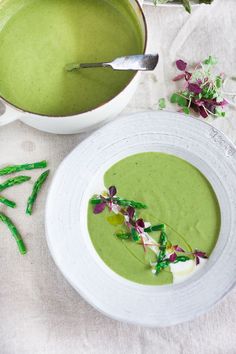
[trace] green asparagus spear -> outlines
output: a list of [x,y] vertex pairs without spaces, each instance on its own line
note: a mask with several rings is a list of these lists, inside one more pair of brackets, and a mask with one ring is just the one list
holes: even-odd
[[166,254],[167,240],[167,236],[165,232],[163,231],[162,230],[159,241],[160,247],[159,246],[160,250],[158,257],[158,262],[160,262],[165,258]]
[[175,261],[174,262],[174,263],[185,262],[191,259],[187,256],[177,256]]
[[32,193],[28,199],[26,211],[26,214],[31,215],[32,215],[33,206],[36,200],[38,194],[42,187],[42,186],[46,180],[49,174],[50,170],[47,170],[39,176],[39,177],[35,183],[33,187]]
[[6,197],[0,196],[0,203],[1,203],[9,207],[14,208],[16,207],[16,203],[5,198]]
[[156,268],[156,274],[157,276],[160,272],[162,270],[166,268],[170,265],[170,261],[167,259],[165,260],[163,260],[157,263]]
[[47,167],[47,161],[43,160],[44,161],[29,164],[25,164],[17,165],[7,166],[0,170],[0,176],[5,175],[6,175],[22,171],[29,170],[45,168]]
[[149,233],[150,232],[161,231],[165,231],[166,229],[166,225],[164,224],[156,224],[158,225],[150,226],[144,229],[144,231]]
[[7,216],[2,213],[0,213],[0,219],[9,229],[17,244],[19,250],[21,254],[25,254],[27,252],[26,249],[25,245],[19,232],[16,227],[13,223]]
[[113,198],[114,200],[115,201],[116,201],[118,205],[126,207],[130,206],[137,209],[145,209],[148,207],[143,203],[134,201],[121,198],[117,197]]
[[0,185],[0,192],[6,189],[7,188],[23,183],[31,179],[31,177],[27,176],[17,176],[19,177],[12,178],[7,180],[1,184]]
[[[118,197],[113,197],[112,200],[116,203],[121,206],[126,207],[130,206],[137,209],[145,209],[148,207],[143,203],[134,201],[125,199]],[[94,197],[92,199],[91,197],[90,203],[94,205],[102,203],[104,201],[100,198]],[[110,198],[105,198],[104,196],[104,199],[108,201],[112,199]]]
[[[144,229],[145,232],[149,233],[157,231],[165,231],[166,229],[166,225],[164,224],[156,224],[158,225],[150,226]],[[127,233],[123,232],[119,233],[120,232],[116,233],[116,236],[119,238],[123,239],[127,239],[131,237],[131,233]]]
[[119,232],[115,233],[116,236],[121,239],[129,239],[131,237],[131,233]]

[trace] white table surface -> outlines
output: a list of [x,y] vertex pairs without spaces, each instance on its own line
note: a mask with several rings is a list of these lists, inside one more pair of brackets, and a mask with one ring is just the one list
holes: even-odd
[[[19,207],[15,210],[8,210],[1,206],[0,210],[8,213],[18,226],[28,247],[28,253],[25,257],[18,254],[14,242],[2,224],[0,224],[0,354],[90,354],[94,353],[167,354],[172,353],[195,354],[232,354],[236,353],[236,290],[232,290],[214,309],[192,322],[165,329],[152,329],[137,327],[110,320],[95,310],[80,297],[66,281],[56,267],[49,253],[45,239],[44,222],[44,209],[46,192],[41,194],[33,217],[25,216],[24,211],[26,198],[32,189],[29,183],[8,191],[5,195],[17,201]],[[202,59],[210,54],[216,55],[219,59],[221,69],[228,74],[236,74],[236,37],[235,24],[236,0],[218,0],[210,7],[194,9],[192,16],[187,15],[182,9],[157,8],[149,7],[145,8],[149,29],[149,49],[160,53],[161,59],[156,72],[144,75],[136,94],[124,113],[147,110],[155,110],[159,98],[169,94],[174,89],[174,85],[170,80],[175,71],[172,64],[177,57],[182,57],[191,62]],[[48,158],[52,175],[64,157],[88,135],[54,136],[34,130],[18,122],[0,129],[0,164],[29,162]],[[223,131],[236,143],[236,111],[232,108],[227,118],[215,120],[212,124]],[[35,171],[28,174],[36,177],[39,172]]]

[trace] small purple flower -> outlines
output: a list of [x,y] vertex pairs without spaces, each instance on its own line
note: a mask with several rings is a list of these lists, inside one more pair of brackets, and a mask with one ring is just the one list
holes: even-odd
[[177,258],[177,254],[176,253],[172,253],[169,258],[170,263],[171,262],[175,262],[176,258]]
[[176,245],[174,245],[173,248],[176,252],[183,252],[184,253],[185,252],[180,246]]
[[224,99],[220,102],[216,102],[216,106],[217,105],[224,107],[224,106],[229,104],[229,102],[225,99]]
[[136,227],[143,229],[144,229],[145,226],[144,221],[143,219],[138,219],[136,222]]
[[196,265],[200,264],[200,258],[205,259],[209,258],[208,257],[206,253],[201,251],[195,250],[193,253],[194,257],[195,255]]
[[94,214],[98,214],[103,212],[106,206],[106,202],[101,202],[103,203],[97,204],[95,205],[94,210],[93,209]]
[[187,66],[187,63],[180,59],[181,60],[177,60],[176,63],[176,65],[178,69],[178,70],[183,71],[185,71]]
[[134,217],[135,213],[135,209],[133,207],[129,206],[127,209],[127,211],[126,211],[129,218],[130,219],[132,220]]
[[200,94],[202,91],[201,87],[197,84],[195,83],[189,83],[188,86],[189,91],[194,93],[195,94]]
[[109,190],[109,195],[111,198],[115,196],[117,192],[116,187],[115,186],[111,186],[110,188],[109,186],[108,192]]

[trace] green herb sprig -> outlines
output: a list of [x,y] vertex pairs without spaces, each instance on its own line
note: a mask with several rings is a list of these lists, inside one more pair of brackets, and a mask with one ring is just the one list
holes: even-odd
[[217,63],[216,57],[210,56],[194,67],[191,71],[187,63],[180,59],[176,61],[176,67],[181,73],[174,78],[173,81],[177,81],[184,80],[183,89],[173,93],[170,98],[170,102],[179,106],[182,112],[188,115],[191,110],[197,113],[204,118],[206,118],[210,115],[216,117],[225,117],[226,113],[224,107],[228,105],[228,101],[223,97],[223,80],[224,78],[222,73],[217,75],[213,72],[214,67]]

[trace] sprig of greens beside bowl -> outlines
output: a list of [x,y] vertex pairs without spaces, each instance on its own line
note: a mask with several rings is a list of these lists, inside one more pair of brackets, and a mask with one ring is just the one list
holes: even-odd
[[[181,0],[177,1],[173,0],[153,0],[154,5],[163,4],[171,3],[175,3],[182,4],[187,12],[191,13],[191,1],[189,0]],[[197,0],[197,3],[200,4],[210,4],[215,0]]]
[[[0,170],[0,176],[3,176],[24,171],[39,169],[43,169],[47,167],[47,161],[43,160],[44,161],[34,163],[17,165],[7,166],[1,169]],[[46,180],[49,174],[50,170],[47,170],[41,174],[36,181],[33,186],[32,192],[27,201],[26,214],[32,215],[33,208],[37,198],[38,194]],[[1,212],[0,213],[0,219],[9,229],[11,233],[17,244],[19,250],[21,254],[26,254],[27,250],[21,235],[17,228],[13,222],[8,216]],[[28,181],[32,178],[28,176],[17,176],[6,180],[0,184],[0,193],[6,189],[14,186],[19,185]],[[16,203],[13,201],[8,200],[8,199],[1,195],[0,198],[0,203],[8,207],[12,208],[16,208]]]
[[[217,63],[217,59],[211,55],[208,58],[193,66],[191,66],[181,59],[176,61],[176,67],[180,73],[172,79],[175,82],[183,82],[182,88],[173,93],[170,98],[170,103],[178,105],[180,111],[188,115],[192,112],[199,115],[204,118],[211,116],[216,117],[225,117],[226,113],[225,109],[229,102],[224,96],[226,95],[223,88],[225,77],[224,73],[215,74],[215,67]],[[163,110],[166,106],[164,98],[159,98],[159,109]]]

